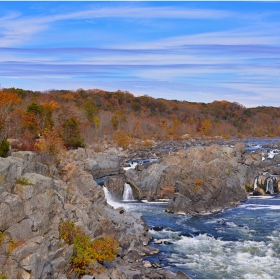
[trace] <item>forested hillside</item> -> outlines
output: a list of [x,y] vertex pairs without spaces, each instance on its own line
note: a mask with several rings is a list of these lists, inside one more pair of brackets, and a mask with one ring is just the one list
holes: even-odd
[[51,90],[47,92],[42,92],[11,88],[4,88],[0,93],[0,127],[1,139],[17,139],[16,144],[20,149],[33,149],[36,142],[37,148],[43,149],[48,142],[55,142],[59,145],[70,147],[84,146],[100,138],[112,139],[125,147],[136,139],[148,140],[153,139],[182,139],[182,137],[219,136],[226,138],[233,136],[239,137],[250,136],[280,136],[280,107],[268,107],[246,108],[240,104],[226,101],[215,101],[211,103],[196,103],[184,101],[157,99],[147,96],[135,97],[132,93],[122,91],[110,92],[97,89],[71,91],[67,90]]

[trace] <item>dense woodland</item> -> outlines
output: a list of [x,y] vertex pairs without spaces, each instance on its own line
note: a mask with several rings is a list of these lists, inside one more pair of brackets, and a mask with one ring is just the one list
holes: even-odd
[[112,139],[124,147],[134,143],[135,139],[140,139],[147,141],[154,139],[179,140],[188,137],[200,137],[205,136],[209,137],[220,136],[226,138],[234,136],[241,138],[245,136],[280,136],[280,107],[268,107],[246,108],[241,104],[224,101],[215,101],[211,103],[197,103],[185,101],[158,99],[153,98],[146,95],[137,97],[130,93],[119,90],[115,92],[110,92],[97,89],[79,89],[75,91],[63,90],[50,90],[46,92],[33,91],[15,88],[5,88],[0,91],[0,141],[7,139],[17,139],[14,143],[18,149],[26,150],[43,149],[50,143],[54,142],[65,147],[77,147],[96,142],[99,138]]

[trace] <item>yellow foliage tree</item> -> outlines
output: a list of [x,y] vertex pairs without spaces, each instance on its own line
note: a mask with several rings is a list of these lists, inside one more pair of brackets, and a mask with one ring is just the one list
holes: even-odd
[[58,163],[58,158],[61,152],[65,149],[62,138],[59,136],[58,132],[52,129],[46,128],[43,133],[37,141],[36,140],[35,146],[35,150],[42,156],[44,160],[48,165],[52,165]]
[[113,137],[114,141],[119,145],[117,146],[124,147],[122,148],[127,149],[130,143],[131,138],[130,138],[128,134],[122,131],[118,130],[118,131],[114,133]]
[[210,120],[206,119],[207,120],[203,120],[201,123],[201,128],[200,128],[203,134],[205,135],[209,135],[212,127],[212,122]]

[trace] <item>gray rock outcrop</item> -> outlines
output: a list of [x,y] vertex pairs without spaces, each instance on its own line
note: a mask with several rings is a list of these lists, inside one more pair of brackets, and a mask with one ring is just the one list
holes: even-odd
[[63,167],[74,162],[76,166],[85,171],[91,174],[94,178],[98,178],[103,177],[109,175],[120,174],[124,172],[121,164],[126,155],[116,150],[112,150],[108,152],[101,152],[97,153],[93,150],[89,149],[78,148],[77,150],[72,150],[67,152],[67,156],[61,157],[61,166]]
[[169,201],[166,211],[173,213],[186,213],[193,214],[219,211],[234,206],[247,199],[247,194],[245,190],[247,168],[244,164],[240,164],[242,157],[244,147],[238,145],[234,148],[213,145],[209,147],[193,147],[187,150],[181,160],[182,171],[181,178],[176,181],[174,198]]
[[175,181],[179,178],[181,171],[180,160],[180,156],[176,155],[169,155],[164,157],[157,163],[151,165],[146,169],[142,170],[130,169],[125,172],[126,181],[136,188],[138,192],[138,199],[146,199],[150,201],[155,201],[159,199],[169,199],[173,197],[175,186]]
[[[112,265],[104,263],[102,275],[91,275],[91,277],[104,278],[150,278],[150,274],[153,278],[173,278],[175,274],[164,270],[160,271],[153,271],[142,263],[143,256],[155,253],[154,249],[147,246],[152,237],[148,231],[148,227],[140,214],[129,214],[123,208],[113,209],[106,201],[103,190],[94,180],[92,174],[85,171],[95,165],[87,158],[78,158],[71,163],[67,159],[61,173],[61,179],[48,177],[48,168],[41,163],[36,163],[36,155],[32,153],[20,153],[4,159],[0,157],[0,174],[1,178],[0,187],[0,272],[10,278],[77,278],[71,267],[71,257],[73,253],[73,245],[66,244],[59,234],[59,226],[61,221],[72,221],[82,229],[92,240],[105,235],[117,239],[120,245],[118,255]],[[25,177],[24,181],[17,180]],[[83,151],[79,154],[83,157]]]

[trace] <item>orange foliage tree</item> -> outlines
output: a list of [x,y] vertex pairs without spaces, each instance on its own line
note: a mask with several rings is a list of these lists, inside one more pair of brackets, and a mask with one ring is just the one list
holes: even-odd
[[212,122],[210,120],[206,119],[207,120],[203,120],[201,123],[201,132],[205,135],[209,135],[212,127]]
[[36,142],[35,145],[35,149],[41,156],[44,162],[48,165],[54,165],[58,163],[59,162],[58,158],[61,153],[65,149],[62,138],[59,136],[58,132],[52,129],[48,128],[46,128],[43,133],[40,137]]

